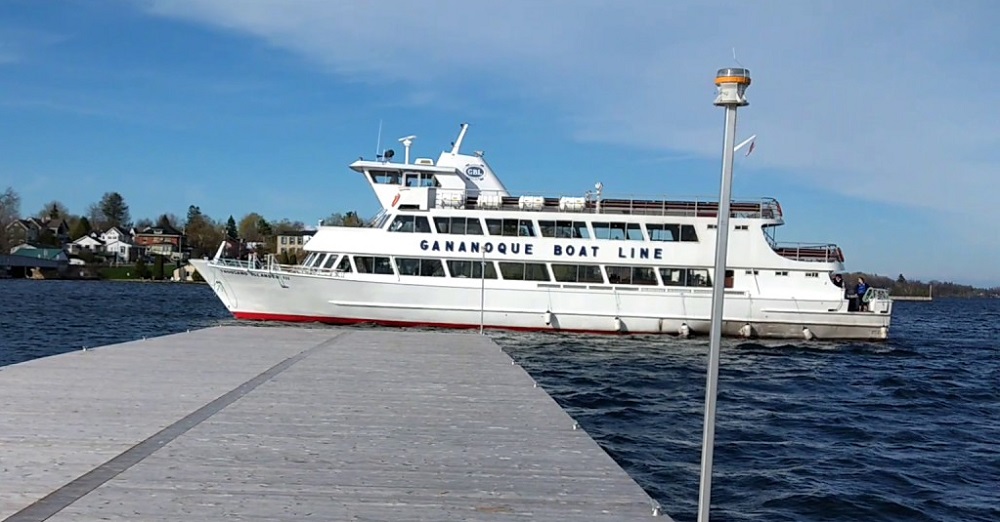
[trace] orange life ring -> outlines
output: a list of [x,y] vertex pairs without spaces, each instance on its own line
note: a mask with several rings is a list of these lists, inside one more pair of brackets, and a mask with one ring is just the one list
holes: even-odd
[[399,201],[400,197],[400,195],[398,192],[394,197],[391,204],[392,207],[395,207]]

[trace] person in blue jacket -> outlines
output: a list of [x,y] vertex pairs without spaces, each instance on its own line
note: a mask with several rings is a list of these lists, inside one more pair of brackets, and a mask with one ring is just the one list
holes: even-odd
[[867,311],[868,309],[867,303],[865,302],[863,298],[869,287],[866,283],[863,277],[859,277],[857,286],[856,290],[856,294],[858,299],[858,311]]

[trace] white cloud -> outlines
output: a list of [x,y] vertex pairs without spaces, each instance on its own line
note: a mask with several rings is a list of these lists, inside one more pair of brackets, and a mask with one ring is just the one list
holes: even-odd
[[354,81],[397,81],[409,84],[422,100],[474,86],[483,94],[536,100],[558,108],[579,140],[626,144],[684,154],[717,155],[722,112],[712,107],[714,68],[731,65],[731,47],[754,73],[750,108],[741,114],[741,127],[760,134],[761,146],[753,164],[846,194],[906,205],[961,208],[960,219],[991,216],[995,197],[988,189],[1000,171],[998,116],[1000,75],[996,63],[1000,40],[995,30],[1000,8],[986,1],[949,5],[933,2],[787,2],[531,1],[478,2],[457,0],[377,2],[210,0],[154,0],[146,4],[150,13],[200,23],[262,39]]

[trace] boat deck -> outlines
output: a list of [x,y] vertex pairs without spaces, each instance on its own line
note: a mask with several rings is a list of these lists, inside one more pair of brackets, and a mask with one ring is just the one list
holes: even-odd
[[113,520],[436,520],[634,520],[651,517],[656,504],[535,382],[488,338],[472,334],[274,327],[221,327],[55,356],[0,368],[0,517],[7,522]]

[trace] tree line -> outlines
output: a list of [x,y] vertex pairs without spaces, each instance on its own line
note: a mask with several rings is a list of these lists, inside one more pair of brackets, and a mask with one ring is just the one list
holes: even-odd
[[1000,287],[986,288],[980,288],[969,285],[933,280],[926,282],[918,280],[909,280],[902,273],[896,278],[858,272],[845,275],[845,279],[851,285],[859,276],[863,277],[870,286],[888,289],[891,296],[910,296],[923,297],[931,295],[935,298],[1000,298]]
[[[287,219],[269,220],[257,212],[250,212],[238,219],[231,215],[219,221],[202,212],[199,206],[191,205],[183,219],[171,213],[160,214],[156,219],[141,218],[133,222],[129,206],[123,196],[117,192],[107,192],[81,214],[72,213],[64,203],[55,200],[45,204],[33,215],[21,215],[21,196],[11,187],[7,187],[0,195],[0,252],[8,252],[12,245],[6,232],[8,225],[19,219],[33,217],[42,221],[61,220],[65,222],[69,231],[69,240],[74,241],[93,232],[99,233],[113,227],[118,227],[127,233],[132,227],[139,231],[152,226],[175,229],[186,236],[187,246],[194,258],[213,254],[226,237],[255,245],[257,253],[276,252],[276,235],[306,230],[304,223]],[[363,222],[356,212],[350,211],[345,213],[333,213],[321,222],[326,225],[361,226]],[[61,247],[59,239],[45,229],[37,241],[44,246]]]

